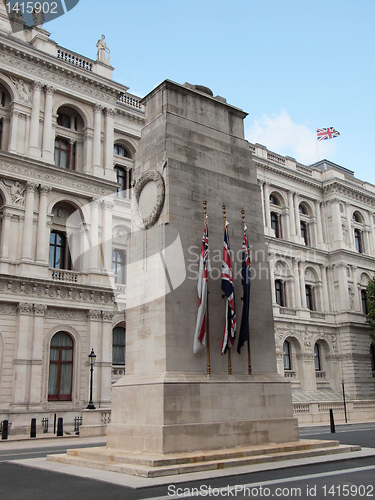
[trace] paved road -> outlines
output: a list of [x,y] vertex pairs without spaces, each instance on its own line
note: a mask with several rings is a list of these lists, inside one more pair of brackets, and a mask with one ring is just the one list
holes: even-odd
[[[85,500],[122,499],[127,500],[188,498],[268,498],[335,499],[339,498],[358,499],[375,499],[375,458],[371,457],[324,464],[306,465],[276,470],[250,473],[192,481],[187,474],[185,483],[169,483],[156,487],[131,488],[85,478],[36,469],[7,462],[0,463],[0,500],[46,500],[54,499]],[[337,439],[344,444],[359,444],[364,447],[371,447],[375,449],[375,423],[355,425],[344,425],[336,426],[336,434],[330,434],[329,426],[305,428],[301,428],[301,437],[316,439]],[[67,446],[46,447],[35,450],[22,448],[8,452],[0,446],[0,460],[13,460],[9,456],[19,458],[29,457],[61,452],[68,447],[73,447],[70,442]]]

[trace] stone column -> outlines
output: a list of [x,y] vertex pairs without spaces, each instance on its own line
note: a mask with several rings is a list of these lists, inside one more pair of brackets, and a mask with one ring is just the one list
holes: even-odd
[[101,124],[102,106],[98,105],[94,105],[94,123],[93,146],[93,156],[92,161],[94,169],[93,174],[94,175],[102,174],[103,172],[101,165]]
[[17,153],[18,127],[19,115],[20,115],[19,111],[13,109],[11,113],[10,133],[9,140],[9,152],[13,153]]
[[9,260],[9,248],[11,233],[10,229],[12,214],[4,212],[2,215],[1,241],[0,242],[0,256],[2,260]]
[[276,299],[275,280],[275,275],[274,271],[275,263],[275,255],[272,253],[270,253],[269,256],[270,280],[272,296],[272,303],[276,305]]
[[19,303],[17,310],[17,331],[16,344],[17,348],[16,357],[14,361],[14,374],[13,378],[14,382],[13,391],[13,401],[14,405],[24,405],[28,404],[27,396],[28,388],[29,370],[28,370],[31,348],[31,338],[30,331],[32,331],[31,321],[31,317],[33,309],[33,304],[27,303]]
[[42,395],[43,371],[42,369],[43,365],[43,350],[44,328],[44,316],[47,309],[47,305],[38,304],[34,304],[34,327],[33,331],[32,354],[31,374],[29,380],[29,395],[30,393],[29,402],[33,405],[41,405]]
[[371,212],[369,215],[370,219],[370,235],[371,241],[372,255],[375,256],[375,237],[374,220],[374,216]]
[[92,174],[92,164],[93,144],[93,136],[92,129],[87,127],[84,131],[84,173]]
[[322,215],[320,207],[320,202],[316,200],[315,203],[316,222],[317,226],[317,246],[321,246],[324,242],[323,234]]
[[99,204],[98,200],[94,200],[90,203],[91,211],[91,225],[89,237],[91,243],[90,254],[90,271],[98,271],[98,246],[99,238],[98,240],[99,221],[98,216],[99,218],[99,212],[98,210]]
[[307,308],[306,296],[305,283],[305,273],[304,266],[302,261],[300,261],[299,264],[300,277],[301,297],[301,303],[303,308]]
[[332,199],[331,202],[332,217],[333,223],[333,227],[332,236],[333,240],[332,242],[337,244],[340,247],[343,240],[342,224],[339,201],[338,199]]
[[355,250],[354,237],[354,235],[352,225],[351,211],[351,207],[349,203],[346,203],[346,213],[347,219],[348,239],[348,246],[351,250]]
[[373,248],[371,240],[370,229],[370,227],[369,226],[365,226],[363,229],[364,245],[364,253],[371,255],[373,254]]
[[47,231],[47,215],[48,195],[51,190],[50,187],[41,185],[39,188],[39,212],[38,223],[37,236],[36,257],[36,261],[47,262],[47,252],[48,248]]
[[349,296],[348,287],[347,272],[347,268],[345,264],[338,266],[337,270],[338,274],[339,286],[339,299],[341,307],[341,311],[347,311],[349,308]]
[[22,259],[32,260],[32,251],[33,229],[34,202],[34,195],[37,185],[29,181],[26,186],[25,213],[24,225],[23,229],[22,252]]
[[44,160],[49,162],[53,162],[54,158],[53,130],[52,121],[53,102],[53,98],[55,90],[52,86],[47,86],[45,91],[46,95],[45,102],[44,121],[43,128],[43,145],[42,156]]
[[37,81],[35,81],[32,88],[33,90],[32,105],[29,144],[28,152],[29,156],[36,158],[41,156],[39,148],[39,128],[40,106],[42,83]]
[[114,202],[111,200],[104,200],[102,206],[104,213],[103,219],[104,221],[103,234],[102,238],[104,238],[102,242],[104,250],[104,271],[110,272],[112,268],[112,211],[114,207]]
[[295,215],[296,235],[299,237],[301,237],[300,218],[299,211],[299,206],[300,202],[299,201],[299,197],[297,193],[295,193],[294,196],[294,203]]
[[299,269],[299,260],[295,258],[293,258],[293,269],[294,281],[295,301],[295,306],[297,309],[301,307],[302,307],[301,296],[300,284]]
[[267,228],[271,228],[271,224],[270,205],[270,186],[268,182],[264,182],[264,200],[265,214],[266,226]]
[[112,360],[112,322],[114,315],[114,313],[106,311],[102,311],[102,317],[103,321],[102,326],[103,329],[101,351],[101,382],[100,380],[101,388],[101,403],[109,406],[111,403],[111,392]]
[[101,350],[102,342],[102,338],[101,326],[102,318],[100,310],[87,310],[87,326],[88,330],[87,349],[87,353],[84,357],[86,360],[86,367],[84,367],[85,373],[85,380],[87,380],[87,384],[85,388],[84,400],[86,397],[89,402],[90,380],[89,360],[88,356],[93,348],[97,356],[95,363],[93,375],[93,398],[94,406],[100,400],[101,384],[101,367],[102,355]]
[[106,124],[105,147],[105,165],[104,163],[105,173],[106,177],[111,180],[115,180],[115,175],[113,167],[114,142],[114,122],[115,110],[111,108],[106,108]]
[[322,265],[321,264],[322,285],[323,298],[322,311],[324,312],[328,312],[331,310],[330,305],[328,287],[328,283],[327,270],[326,266]]
[[295,213],[293,197],[293,193],[292,191],[288,191],[288,195],[289,213],[289,228],[290,235],[293,240],[296,235],[296,230]]
[[265,212],[264,199],[264,193],[263,182],[259,182],[261,194],[262,205],[262,209],[263,225],[265,228],[266,224]]

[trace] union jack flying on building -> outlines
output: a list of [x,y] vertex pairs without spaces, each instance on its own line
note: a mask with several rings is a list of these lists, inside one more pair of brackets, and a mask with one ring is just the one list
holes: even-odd
[[329,127],[327,128],[317,129],[317,137],[318,141],[320,141],[334,138],[340,136],[340,133],[333,127]]

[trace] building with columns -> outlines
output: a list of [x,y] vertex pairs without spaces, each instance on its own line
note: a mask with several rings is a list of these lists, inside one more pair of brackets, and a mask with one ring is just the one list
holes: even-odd
[[374,347],[371,343],[366,324],[366,286],[375,273],[375,186],[357,179],[352,171],[325,160],[308,166],[298,163],[295,159],[278,155],[259,144],[250,144],[258,169],[258,180],[263,198],[265,235],[268,242],[272,288],[274,320],[279,372],[291,380],[294,399],[294,410],[300,421],[311,422],[327,421],[329,408],[333,408],[340,419],[344,418],[343,391],[348,402],[347,410],[350,418],[359,420],[375,417],[375,366]]
[[4,2],[0,2],[0,200],[1,208],[0,275],[0,420],[8,419],[13,429],[30,428],[30,417],[36,417],[39,428],[42,418],[64,417],[65,425],[70,425],[87,405],[89,394],[89,353],[93,347],[96,356],[93,400],[99,408],[109,408],[111,401],[111,384],[125,372],[125,313],[120,304],[125,292],[126,243],[130,230],[130,188],[133,160],[145,116],[138,98],[128,93],[128,88],[111,80],[113,69],[107,60],[90,60],[57,45],[42,27],[25,27],[20,19],[15,19],[22,29],[14,31],[6,14]]
[[[95,61],[61,47],[40,27],[25,27],[21,18],[11,20],[21,29],[13,30],[2,1],[0,7],[0,203],[1,228],[0,249],[0,420],[8,419],[14,429],[28,431],[31,417],[35,417],[39,427],[43,418],[64,417],[65,424],[72,424],[87,406],[89,395],[89,355],[92,347],[96,354],[93,400],[102,422],[108,419],[111,401],[111,385],[125,373],[125,341],[126,323],[124,304],[131,291],[126,289],[126,255],[131,226],[131,202],[132,166],[144,123],[144,112],[139,99],[112,79],[113,68],[100,52]],[[375,360],[365,321],[365,287],[375,272],[375,186],[355,179],[353,172],[325,160],[307,167],[293,159],[276,154],[261,145],[248,143],[258,168],[258,183],[263,196],[264,224],[271,268],[273,307],[279,372],[290,380],[293,390],[295,414],[303,421],[327,421],[329,408],[333,407],[342,416],[342,380],[345,389],[351,417],[358,419],[375,418]]]

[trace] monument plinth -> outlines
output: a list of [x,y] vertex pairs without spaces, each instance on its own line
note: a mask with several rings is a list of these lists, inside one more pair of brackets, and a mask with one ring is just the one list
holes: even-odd
[[[111,423],[108,427],[107,447],[131,453],[165,454],[228,448],[298,440],[297,420],[293,418],[290,384],[277,374],[267,247],[264,240],[261,195],[248,142],[244,138],[244,111],[227,104],[223,98],[213,97],[208,89],[198,86],[180,85],[166,80],[144,98],[146,121],[135,163],[135,198],[139,209],[128,254],[126,375],[113,386]],[[224,229],[221,207],[224,202],[226,206],[233,266],[238,324],[242,309],[241,265],[242,229],[241,208],[245,210],[251,254],[252,273],[250,309],[250,338],[252,362],[252,375],[247,374],[247,349],[240,355],[232,348],[232,374],[228,375],[227,356],[222,356],[220,351],[225,319],[225,304],[221,289],[221,265]],[[206,375],[206,353],[204,349],[194,355],[192,350],[198,302],[197,295],[198,261],[203,230],[203,200],[207,201],[211,263],[212,268],[209,278],[209,306],[211,374]]]

